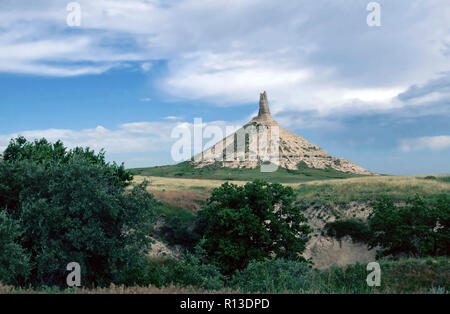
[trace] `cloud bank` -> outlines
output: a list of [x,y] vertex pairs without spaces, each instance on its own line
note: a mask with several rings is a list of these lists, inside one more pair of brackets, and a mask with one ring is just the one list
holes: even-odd
[[[79,0],[82,12],[81,27],[69,28],[66,23],[66,2],[58,0],[2,0],[0,4],[0,73],[57,77],[67,77],[104,74],[115,69],[127,69],[141,72],[167,99],[206,106],[231,107],[254,103],[256,108],[258,93],[267,90],[273,116],[284,126],[292,130],[320,134],[325,144],[337,142],[346,149],[344,142],[358,143],[369,149],[413,151],[444,150],[448,141],[450,113],[450,4],[448,0],[378,0],[381,6],[381,27],[369,27],[366,23],[368,1],[354,0],[287,0],[282,2],[271,0]],[[140,122],[108,129],[102,127],[80,130],[44,130],[17,132],[0,136],[0,150],[12,135],[21,133],[30,137],[45,136],[51,140],[61,139],[70,146],[87,145],[96,148],[104,147],[109,152],[142,152],[149,147],[164,149],[174,123],[184,119],[176,113],[166,112],[161,122]],[[159,105],[156,97],[144,93],[135,99]],[[159,64],[164,64],[163,70],[157,69]]]
[[[82,15],[82,27],[72,28],[67,26],[65,4],[55,0],[33,1],[2,1],[0,15],[0,71],[4,72],[56,76],[72,76],[102,73],[129,62],[140,62],[141,71],[148,72],[152,67],[152,60],[168,60],[168,73],[159,79],[160,87],[170,95],[184,99],[197,99],[218,105],[234,105],[254,101],[255,95],[263,89],[268,90],[271,96],[274,113],[289,110],[314,110],[320,115],[330,115],[335,110],[379,111],[431,100],[448,101],[448,90],[439,85],[439,75],[450,70],[450,31],[448,27],[450,8],[447,0],[425,1],[418,0],[380,1],[382,13],[382,27],[370,27],[366,24],[367,10],[365,1],[283,1],[283,5],[270,0],[196,0],[174,1],[102,0],[96,1],[80,0]],[[429,97],[419,99],[418,94],[432,90]],[[448,89],[448,81],[442,82]]]
[[443,135],[441,136],[429,136],[407,139],[403,139],[400,144],[400,149],[405,152],[428,149],[435,150],[442,150],[450,147],[450,136]]

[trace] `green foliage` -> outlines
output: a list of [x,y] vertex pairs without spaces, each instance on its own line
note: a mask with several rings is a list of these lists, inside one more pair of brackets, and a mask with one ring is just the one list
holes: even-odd
[[262,261],[251,261],[247,267],[233,275],[231,285],[235,289],[245,293],[282,293],[291,292],[300,293],[308,291],[310,289],[312,278],[312,271],[310,265],[305,262],[294,261],[281,259],[266,259]]
[[[315,272],[313,276],[312,289],[313,292],[322,293],[369,293],[376,290],[377,287],[368,287],[366,280],[368,273],[366,269],[366,265],[357,263],[355,264],[342,267],[334,266],[328,269]],[[385,275],[382,271],[382,281]]]
[[45,162],[60,163],[66,163],[75,158],[82,158],[93,164],[97,164],[103,166],[105,171],[107,171],[116,178],[117,182],[126,185],[134,178],[129,171],[125,169],[124,164],[118,165],[115,163],[110,164],[105,161],[105,152],[102,150],[97,154],[92,150],[87,147],[85,148],[77,147],[71,150],[67,150],[67,149],[60,140],[55,143],[50,143],[44,138],[31,142],[22,136],[12,139],[4,152],[4,160],[7,162],[11,162],[25,160],[29,160],[41,163]]
[[184,247],[189,249],[193,248],[196,243],[200,240],[201,236],[196,232],[195,232],[193,224],[189,221],[184,220],[181,218],[176,216],[174,217],[169,217],[165,219],[165,223],[160,229],[163,239],[171,245],[180,245]]
[[162,287],[172,285],[201,288],[208,290],[218,290],[224,288],[225,278],[220,272],[218,268],[212,264],[207,263],[205,254],[200,245],[197,245],[194,253],[187,253],[182,258],[177,260],[171,259],[167,259],[160,261],[150,259],[147,277],[147,282],[158,287]]
[[[225,280],[224,286],[224,278],[212,265],[204,264],[199,268],[199,262],[190,262],[190,258],[178,261],[169,259],[151,262],[151,279],[146,283],[163,287],[177,285],[183,287],[191,286],[211,290],[227,288],[244,293],[349,293],[353,294],[378,293],[428,293],[432,290],[441,293],[450,290],[448,279],[450,275],[449,259],[444,257],[420,259],[378,260],[381,268],[381,287],[368,287],[366,280],[368,273],[365,264],[358,263],[345,266],[334,266],[324,270],[313,270],[308,263],[281,259],[265,259],[261,261],[251,261],[245,269],[235,272],[230,280]],[[432,289],[439,286],[439,289]]]
[[30,268],[29,257],[24,249],[17,243],[18,239],[21,235],[19,223],[9,217],[5,211],[0,211],[0,282],[9,285],[17,285],[19,282],[23,282],[28,276]]
[[437,286],[439,287],[434,287],[430,288],[429,293],[430,294],[446,294],[446,290],[445,287]]
[[381,291],[400,291],[404,293],[413,293],[420,290],[424,293],[429,293],[429,290],[434,287],[444,287],[448,292],[450,289],[450,260],[445,257],[429,257],[425,258],[412,258],[396,260],[381,260],[380,265],[382,273],[381,280]]
[[442,195],[435,201],[426,201],[417,196],[405,206],[401,206],[395,205],[392,199],[384,198],[376,203],[373,211],[369,217],[369,223],[370,229],[373,234],[369,242],[370,247],[381,247],[379,254],[383,256],[402,254],[421,256],[449,255],[450,251],[450,197],[447,195]]
[[310,230],[305,217],[300,211],[300,207],[294,205],[294,194],[292,188],[257,180],[242,186],[226,183],[213,190],[206,207],[199,212],[199,225],[203,227],[205,240],[204,247],[211,261],[219,267],[224,274],[232,274],[235,270],[245,268],[251,259],[262,260],[273,255],[279,258],[296,259],[302,259],[299,255],[304,251]]
[[154,208],[158,202],[146,190],[146,182],[133,188],[129,191],[125,190],[125,182],[114,166],[104,163],[103,156],[93,156],[88,149],[71,151],[69,155],[61,153],[63,144],[26,144],[19,140],[19,150],[13,142],[10,148],[7,162],[0,163],[0,211],[19,223],[20,235],[16,240],[30,257],[31,268],[28,279],[20,280],[15,284],[39,286],[65,286],[66,266],[69,262],[78,262],[81,267],[82,286],[104,286],[113,283],[124,283],[142,270],[150,242],[149,235],[155,219]]
[[426,176],[424,177],[419,177],[419,179],[430,180],[434,180],[446,183],[450,183],[450,176],[437,176],[439,177],[433,176]]
[[[205,293],[205,289],[219,293],[265,291],[265,293],[342,293],[350,294],[383,293],[393,294],[408,293],[421,293],[426,294],[435,293],[444,294],[450,292],[450,284],[448,279],[450,275],[450,259],[443,257],[432,258],[420,259],[412,258],[396,260],[378,260],[381,268],[381,286],[375,287],[369,287],[366,282],[368,272],[365,264],[355,264],[340,267],[336,266],[323,270],[311,270],[305,263],[282,260],[267,260],[260,262],[251,262],[248,267],[233,276],[233,280],[229,280],[223,285],[223,277],[217,269],[213,271],[208,265],[199,268],[192,266],[183,266],[186,262],[169,259],[151,259],[147,266],[147,271],[140,281],[140,287],[114,287],[103,289],[63,289],[54,286],[50,287],[44,286],[34,290],[13,288],[9,286],[0,285],[0,293],[62,293],[66,294],[89,293]],[[185,277],[184,273],[194,273]]]
[[444,177],[439,177],[435,180],[416,180],[416,177],[373,176],[344,180],[329,180],[322,182],[301,183],[295,191],[299,200],[306,201],[328,208],[346,207],[350,202],[372,202],[381,198],[387,196],[397,201],[408,201],[417,194],[428,200],[436,200],[440,194],[446,194],[450,195],[450,181],[445,182]]
[[367,223],[360,219],[351,218],[349,219],[344,219],[338,220],[331,222],[326,223],[325,228],[327,235],[339,239],[347,235],[351,237],[353,241],[365,243],[369,240],[371,234],[369,229]]
[[7,161],[32,160],[41,162],[44,161],[55,161],[67,160],[67,154],[66,149],[61,141],[59,141],[53,144],[48,142],[45,138],[38,140],[33,141],[35,142],[29,142],[23,135],[11,140],[8,146],[4,152],[4,160]]
[[314,272],[310,292],[315,293],[349,293],[353,294],[372,293],[429,293],[430,289],[434,287],[444,287],[448,292],[449,286],[450,267],[448,258],[440,258],[385,260],[378,260],[381,270],[381,286],[377,287],[369,287],[366,282],[366,278],[369,273],[366,269],[367,265],[358,263],[341,267],[335,266],[328,269]]
[[358,263],[340,267],[334,266],[324,270],[318,270],[314,271],[310,291],[312,293],[348,293],[352,294],[373,293],[429,293],[430,289],[434,287],[444,287],[440,290],[449,290],[449,285],[450,267],[448,258],[438,257],[440,258],[387,260],[378,260],[381,271],[381,286],[377,287],[369,287],[366,282],[366,278],[369,273],[366,268],[367,264]]

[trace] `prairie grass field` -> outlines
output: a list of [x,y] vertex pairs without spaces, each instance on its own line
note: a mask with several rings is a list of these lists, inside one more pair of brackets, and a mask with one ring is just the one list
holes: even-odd
[[299,198],[312,202],[319,202],[323,204],[345,204],[354,201],[369,201],[377,199],[383,196],[387,196],[392,198],[397,201],[405,201],[413,197],[417,194],[422,197],[427,198],[433,197],[440,194],[450,194],[450,176],[443,175],[433,176],[422,175],[424,176],[370,176],[354,178],[317,181],[313,181],[294,186],[289,184],[295,189]]
[[[291,182],[282,184],[293,188],[299,200],[322,205],[332,205],[346,204],[356,201],[365,202],[375,200],[383,196],[388,196],[398,201],[405,201],[413,197],[417,194],[425,198],[432,198],[440,194],[450,194],[450,175],[419,175],[417,176],[365,176],[342,179],[312,180],[305,182]],[[149,181],[148,191],[154,194],[159,199],[173,206],[183,208],[190,211],[195,212],[207,198],[211,191],[228,180],[219,180],[191,178],[180,178],[149,176],[135,175],[134,183],[140,183],[145,180]],[[228,182],[239,185],[244,185],[247,181],[234,180]]]

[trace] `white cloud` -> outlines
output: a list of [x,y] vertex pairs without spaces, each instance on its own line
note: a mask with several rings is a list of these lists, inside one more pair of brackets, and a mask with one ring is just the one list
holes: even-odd
[[152,67],[154,65],[150,62],[143,62],[145,63],[141,64],[141,67],[144,72],[148,72]]
[[[4,151],[11,139],[21,135],[30,140],[45,138],[52,143],[61,140],[68,148],[81,147],[89,147],[97,151],[104,149],[109,154],[123,154],[123,159],[119,161],[133,161],[131,156],[137,153],[151,154],[156,153],[163,153],[167,155],[165,159],[169,160],[171,147],[177,139],[171,138],[172,130],[177,127],[185,128],[193,136],[193,123],[187,122],[134,122],[119,125],[117,129],[109,129],[102,126],[98,126],[94,128],[78,130],[64,129],[50,129],[23,131],[10,134],[0,134],[0,153]],[[212,125],[217,126],[222,130],[224,136],[228,135],[233,132],[242,125],[238,122],[232,125],[222,121],[202,122],[202,128]],[[202,145],[205,145],[209,140],[204,138]]]
[[166,120],[181,120],[184,118],[181,116],[167,116],[162,119]]
[[152,99],[148,97],[144,98],[141,98],[140,101],[143,102],[150,102]]
[[279,62],[272,56],[248,56],[238,53],[224,54],[204,53],[200,52],[193,55],[189,55],[183,58],[170,63],[170,75],[162,84],[166,91],[180,97],[194,99],[206,99],[222,105],[238,104],[244,102],[254,102],[262,87],[270,91],[293,88],[306,80],[310,75],[307,69],[294,69],[286,62]]
[[188,0],[179,2],[155,0],[100,0],[96,1],[80,0],[82,12],[82,28],[72,29],[67,28],[65,4],[55,0],[44,0],[31,4],[27,1],[1,2],[0,7],[0,72],[7,72],[59,76],[99,74],[130,61],[138,61],[143,72],[150,70],[155,59],[168,60],[169,72],[159,80],[167,93],[182,98],[205,100],[212,104],[229,105],[258,101],[254,97],[263,90],[269,91],[273,112],[314,110],[323,115],[330,115],[334,110],[359,111],[386,110],[411,104],[393,99],[412,84],[424,84],[439,72],[450,70],[448,17],[450,13],[449,0],[421,1],[380,1],[383,12],[382,27],[374,29],[367,26],[365,5],[341,0],[331,1],[283,1],[283,6],[272,0]]
[[110,153],[137,152],[147,152],[158,151],[164,148],[169,148],[172,140],[170,138],[170,131],[174,124],[155,122],[142,122],[138,123],[131,123],[120,125],[118,129],[113,130],[98,126],[92,129],[75,130],[65,129],[51,129],[24,131],[0,136],[0,147],[5,149],[10,139],[21,135],[30,140],[39,139],[43,137],[52,142],[62,140],[65,145],[71,148],[79,146],[88,146],[97,151],[103,148]]
[[400,141],[400,149],[406,152],[420,150],[428,149],[435,150],[442,150],[450,147],[450,136],[430,136],[420,137],[416,138],[404,139]]
[[313,110],[323,115],[330,114],[332,110],[339,109],[354,110],[356,105],[361,111],[373,110],[385,110],[403,105],[394,99],[400,93],[407,88],[401,86],[393,87],[363,88],[347,87],[333,81],[333,71],[319,70],[298,65],[278,54],[256,55],[249,57],[242,53],[216,54],[209,52],[199,53],[187,56],[181,61],[174,61],[169,64],[170,74],[168,78],[162,82],[162,86],[167,92],[184,99],[206,99],[210,102],[220,105],[230,105],[248,102],[256,102],[258,93],[267,90],[273,113],[289,110],[301,111],[306,110]]

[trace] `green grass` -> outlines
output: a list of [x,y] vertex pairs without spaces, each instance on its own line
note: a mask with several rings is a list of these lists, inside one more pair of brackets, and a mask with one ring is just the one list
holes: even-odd
[[450,194],[450,182],[447,176],[435,176],[435,179],[426,179],[426,177],[375,176],[356,178],[350,178],[343,180],[333,180],[309,182],[302,183],[296,187],[297,199],[328,206],[339,205],[344,205],[354,201],[361,202],[365,202],[378,199],[383,196],[388,196],[397,201],[405,201],[411,199],[417,194],[424,198],[428,199],[436,197],[440,194]]
[[434,180],[447,183],[450,183],[450,176],[446,175],[442,176],[435,176],[432,175],[428,176],[422,177],[418,177],[419,179],[428,180]]
[[[296,194],[297,200],[310,204],[334,208],[338,206],[344,208],[352,202],[361,202],[367,204],[384,196],[390,197],[397,202],[408,201],[417,194],[426,200],[432,200],[442,194],[450,194],[450,183],[448,175],[436,175],[432,176],[364,176],[341,179],[323,179],[312,181],[304,181],[293,176],[296,181],[282,183],[293,188]],[[148,192],[159,194],[162,190],[172,194],[174,199],[179,199],[179,202],[170,202],[169,195],[165,197],[166,201],[192,212],[192,206],[187,206],[195,200],[202,203],[213,189],[223,184],[225,180],[204,179],[200,178],[151,176],[137,176],[133,179],[136,184],[149,179]],[[156,167],[154,168],[145,168],[142,172],[148,171],[158,176],[157,169],[166,167]],[[243,184],[247,182],[236,180],[231,183]],[[231,169],[235,171],[247,171],[247,176],[249,170],[243,170]]]
[[193,222],[195,218],[195,215],[189,211],[180,207],[179,207],[165,203],[166,202],[161,202],[160,207],[159,205],[156,209],[156,213],[160,215],[160,216],[164,216],[168,218],[177,217],[181,219],[181,221],[186,222],[186,223]]
[[445,257],[427,258],[415,259],[415,258],[395,260],[379,260],[381,272],[381,286],[377,287],[369,287],[366,283],[366,279],[368,272],[365,264],[355,264],[342,267],[332,267],[326,270],[315,272],[310,293],[355,293],[359,294],[364,293],[431,293],[436,290],[448,293],[450,286],[450,260]]
[[181,178],[211,179],[218,180],[249,181],[257,179],[262,179],[271,182],[288,183],[330,179],[340,179],[358,177],[362,177],[362,175],[340,172],[331,168],[327,169],[317,169],[304,167],[298,170],[291,170],[279,167],[277,171],[273,172],[261,172],[259,167],[254,169],[249,169],[243,168],[237,169],[221,167],[219,163],[201,168],[196,168],[189,162],[183,162],[175,165],[161,166],[146,168],[135,168],[130,170],[134,175],[162,177]]
[[[279,287],[273,287],[264,293],[325,293],[372,294],[386,294],[419,293],[425,294],[434,293],[450,293],[450,259],[445,257],[429,258],[414,258],[395,260],[379,260],[381,272],[381,285],[377,287],[369,287],[365,281],[369,273],[366,269],[367,265],[358,263],[342,267],[334,266],[325,270],[311,270],[312,276],[294,277],[288,279],[292,281],[296,279],[302,281],[307,280],[304,284],[300,283],[294,286],[307,287],[297,291],[285,291]],[[165,287],[159,288],[154,286],[132,287],[123,287],[113,286],[109,288],[99,288],[93,289],[81,288],[64,289],[44,287],[37,289],[7,287],[0,284],[0,294],[9,293],[38,293],[53,294],[58,293],[69,294],[73,293],[92,294],[139,293],[143,294],[149,293],[241,293],[247,290],[244,282],[242,287],[237,286],[221,288],[220,290],[208,290],[191,287],[174,286],[169,284]],[[259,284],[264,285],[264,281]]]

